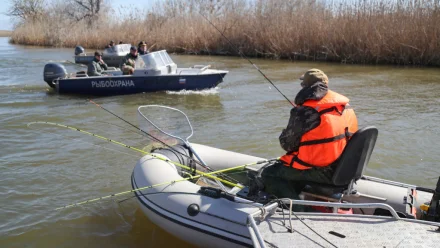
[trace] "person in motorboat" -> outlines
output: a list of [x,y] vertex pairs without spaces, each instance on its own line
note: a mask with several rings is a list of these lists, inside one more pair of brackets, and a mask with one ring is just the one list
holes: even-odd
[[306,182],[310,182],[326,184],[331,184],[334,168],[346,145],[350,138],[358,129],[357,119],[354,110],[349,106],[349,98],[328,89],[328,77],[324,72],[318,69],[309,69],[300,79],[302,88],[295,97],[296,106],[291,110],[288,124],[279,137],[280,145],[287,153],[273,164],[266,167],[260,172],[264,191],[279,198],[299,199],[298,195]]
[[114,46],[115,44],[115,43],[112,39],[110,42],[105,48],[110,48]]
[[108,67],[106,63],[102,60],[102,53],[97,51],[95,51],[94,55],[94,59],[89,63],[87,73],[88,76],[99,76],[103,75],[103,72],[108,69]]
[[147,50],[147,45],[145,41],[141,41],[140,43],[139,41],[138,48],[138,52],[140,55],[144,55],[149,53],[148,48]]
[[131,52],[127,54],[121,62],[120,67],[123,72],[123,75],[129,75],[133,74],[137,60],[141,59],[139,58],[137,49],[135,46],[131,46],[130,51]]

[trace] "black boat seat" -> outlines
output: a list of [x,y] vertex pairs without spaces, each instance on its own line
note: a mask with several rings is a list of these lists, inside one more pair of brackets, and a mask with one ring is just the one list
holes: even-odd
[[372,125],[361,129],[356,132],[349,141],[339,159],[334,166],[334,172],[331,185],[307,182],[305,187],[302,192],[317,195],[321,195],[335,199],[340,199],[343,194],[351,194],[353,191],[353,184],[362,177],[365,168],[369,161],[378,136],[378,129]]
[[81,77],[87,77],[88,76],[86,71],[78,71],[77,73],[76,71],[75,77],[78,77],[76,78]]

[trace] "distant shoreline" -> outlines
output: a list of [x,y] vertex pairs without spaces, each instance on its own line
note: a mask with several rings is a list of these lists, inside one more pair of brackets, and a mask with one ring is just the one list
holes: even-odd
[[440,67],[440,15],[437,10],[438,0],[414,1],[374,1],[356,0],[334,5],[325,3],[330,1],[302,0],[274,0],[270,1],[256,0],[251,1],[239,0],[217,1],[189,1],[194,4],[186,4],[187,0],[175,0],[171,1],[158,1],[155,7],[137,16],[115,20],[111,11],[105,11],[94,17],[78,21],[70,16],[63,5],[58,5],[57,9],[43,8],[37,18],[22,21],[11,34],[10,43],[15,44],[51,47],[75,47],[79,45],[88,49],[103,49],[111,40],[135,45],[144,40],[150,49],[154,44],[154,50],[166,49],[169,53],[188,54],[202,54],[232,56],[241,56],[298,61],[315,61],[336,62],[346,64],[370,64],[381,65],[386,64],[410,66],[431,66]]
[[12,31],[6,30],[0,30],[0,37],[10,37],[12,35]]

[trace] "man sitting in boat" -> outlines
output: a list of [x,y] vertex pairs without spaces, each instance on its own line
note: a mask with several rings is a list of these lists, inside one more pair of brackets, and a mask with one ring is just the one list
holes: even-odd
[[122,69],[123,73],[123,75],[129,75],[133,74],[134,70],[135,70],[136,62],[140,59],[138,55],[137,49],[135,46],[131,46],[130,51],[131,52],[127,54],[121,62],[120,67]]
[[101,76],[104,71],[108,69],[108,67],[106,63],[102,60],[102,53],[95,51],[94,55],[94,59],[89,63],[87,73],[88,76]]
[[116,43],[112,40],[111,39],[110,44],[109,44],[104,48],[110,48],[114,46],[115,44]]
[[299,199],[298,195],[302,189],[299,182],[312,182],[326,184],[330,184],[334,171],[334,167],[353,133],[358,130],[357,118],[353,110],[348,103],[349,99],[342,95],[328,89],[328,76],[318,69],[309,69],[300,79],[302,88],[295,97],[296,106],[291,110],[288,125],[282,132],[279,138],[281,146],[287,153],[275,163],[262,171],[261,176],[266,192],[281,198]]
[[138,45],[138,52],[140,55],[144,55],[149,53],[148,48],[147,50],[147,45],[145,41],[141,41]]

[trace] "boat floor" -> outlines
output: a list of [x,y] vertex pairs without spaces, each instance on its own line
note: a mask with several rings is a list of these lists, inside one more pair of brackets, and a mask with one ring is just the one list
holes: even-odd
[[[439,247],[440,241],[440,232],[437,231],[438,227],[378,216],[376,217],[356,215],[297,215],[301,220],[320,235],[332,243],[334,246],[324,240],[304,225],[299,219],[292,215],[291,221],[293,228],[293,233],[290,233],[287,227],[290,227],[288,211],[283,220],[282,213],[276,213],[258,224],[259,231],[264,239],[266,247],[379,247],[383,248],[387,247]],[[334,232],[346,237],[339,237],[328,232]]]

